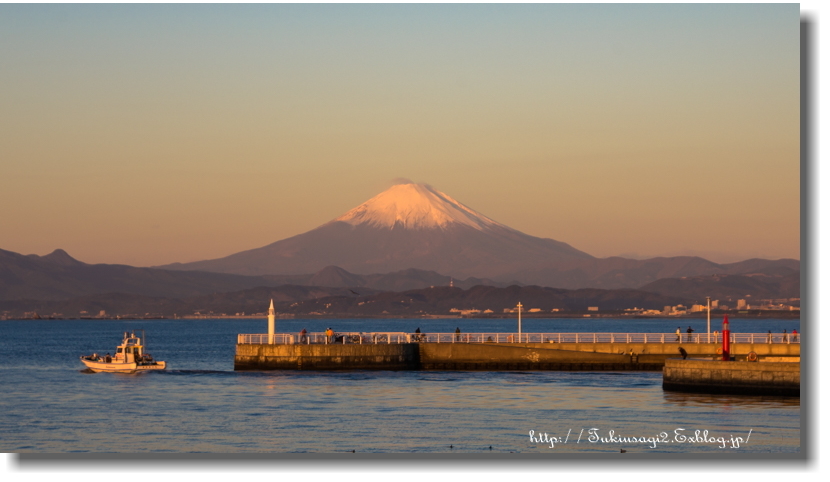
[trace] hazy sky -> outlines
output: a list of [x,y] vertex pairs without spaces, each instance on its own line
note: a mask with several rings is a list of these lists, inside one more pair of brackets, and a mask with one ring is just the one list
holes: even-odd
[[0,14],[0,249],[43,255],[61,247],[82,261],[144,266],[214,258],[257,247],[313,229],[379,193],[401,176],[430,184],[490,218],[532,235],[560,240],[598,257],[697,254],[721,263],[753,257],[799,258],[799,4],[577,5],[0,5]]

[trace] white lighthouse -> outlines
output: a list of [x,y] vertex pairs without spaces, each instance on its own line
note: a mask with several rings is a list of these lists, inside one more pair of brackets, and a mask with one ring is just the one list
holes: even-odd
[[269,344],[273,344],[274,340],[275,324],[275,311],[274,307],[273,300],[272,298],[268,312],[268,340]]

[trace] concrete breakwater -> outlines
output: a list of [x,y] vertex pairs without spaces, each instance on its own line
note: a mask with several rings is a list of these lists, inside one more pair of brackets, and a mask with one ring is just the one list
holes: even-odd
[[345,369],[375,369],[398,370],[419,369],[419,345],[410,343],[408,344],[378,344],[366,345],[344,344],[237,344],[234,365],[234,370],[322,370]]
[[[234,370],[323,370],[346,369],[410,370],[414,369],[457,370],[662,370],[667,359],[677,357],[679,347],[683,347],[690,357],[718,357],[718,344],[652,343],[402,343],[380,344],[295,344],[239,343],[236,347]],[[745,344],[732,344],[732,352],[736,360],[743,360],[753,351],[760,360],[771,357],[786,358],[800,355],[800,344]]]
[[402,343],[397,344],[355,345],[348,344],[310,345],[237,345],[234,368],[238,370],[262,370],[277,369],[300,370],[365,369],[397,370],[430,369],[463,370],[660,370],[662,363],[641,363],[631,355],[607,353],[598,353],[517,345],[525,344],[461,344]]
[[800,362],[774,361],[753,362],[749,361],[720,361],[698,360],[666,359],[663,371],[663,386],[664,390],[711,393],[750,394],[800,396]]
[[605,370],[612,371],[635,370],[659,370],[663,365],[654,361],[640,360],[638,356],[624,353],[608,353],[565,349],[561,347],[553,348],[544,344],[468,344],[464,343],[450,344],[419,344],[420,363],[421,369],[472,370]]

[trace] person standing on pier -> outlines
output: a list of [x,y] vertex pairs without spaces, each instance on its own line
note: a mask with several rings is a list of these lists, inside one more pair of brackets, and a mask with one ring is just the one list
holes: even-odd
[[456,341],[460,341],[460,334],[461,332],[459,327],[457,327],[455,331],[456,337]]
[[300,343],[305,343],[307,340],[307,331],[304,327],[300,333]]
[[688,335],[687,340],[687,341],[691,342],[692,340],[692,333],[695,331],[690,327],[692,326],[689,326],[686,331]]
[[784,329],[783,332],[782,343],[788,343],[788,334],[786,329]]
[[327,343],[329,343],[329,344],[333,342],[333,338],[334,334],[333,330],[329,327],[330,328],[327,328],[325,333],[326,335]]
[[792,340],[793,342],[797,342],[798,340],[798,333],[796,329],[793,329],[792,334]]
[[681,331],[680,327],[677,327],[676,334],[677,338],[676,340],[677,342],[681,342]]

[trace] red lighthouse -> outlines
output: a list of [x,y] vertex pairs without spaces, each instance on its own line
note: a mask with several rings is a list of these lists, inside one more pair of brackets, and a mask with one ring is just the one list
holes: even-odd
[[730,361],[730,334],[728,316],[725,316],[723,322],[723,333],[722,356],[722,361]]

